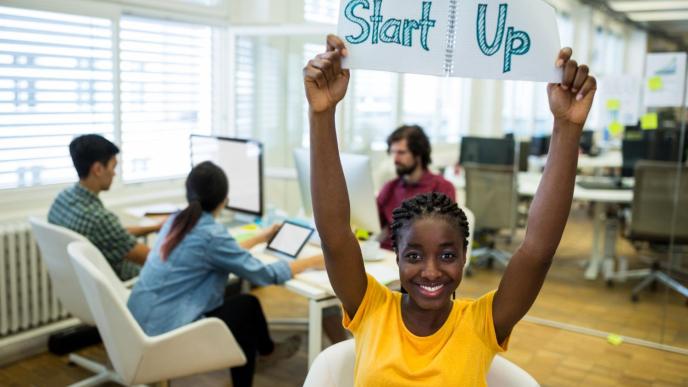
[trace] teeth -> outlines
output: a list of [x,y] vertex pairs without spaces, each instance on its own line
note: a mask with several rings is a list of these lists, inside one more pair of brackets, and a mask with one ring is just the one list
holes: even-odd
[[421,288],[430,292],[434,292],[442,288],[443,286],[441,283],[440,285],[432,286],[420,285]]

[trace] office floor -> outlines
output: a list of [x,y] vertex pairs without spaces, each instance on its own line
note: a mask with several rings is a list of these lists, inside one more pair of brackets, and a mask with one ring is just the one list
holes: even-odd
[[[688,308],[682,298],[659,287],[657,291],[643,293],[638,304],[631,303],[629,293],[635,281],[609,288],[600,280],[588,281],[583,279],[580,261],[589,255],[592,227],[585,208],[577,208],[572,214],[554,264],[540,296],[529,315],[676,346],[688,349]],[[517,326],[513,333],[509,351],[504,355],[529,372],[544,386],[688,386],[688,356],[623,343],[618,346],[611,345],[605,339],[594,337],[524,321]],[[65,365],[65,359],[48,354],[43,354],[0,369],[0,386],[60,386],[88,376],[84,370]],[[306,336],[304,332],[304,345],[295,357],[257,375],[254,383],[255,387],[301,386],[306,374]],[[255,290],[269,317],[304,317],[308,311],[305,300],[280,287],[267,287]],[[475,297],[497,286],[501,273],[500,268],[476,270],[473,276],[464,280],[459,290],[462,296]],[[224,371],[173,381],[172,386],[215,386],[228,384],[228,374]],[[617,245],[618,253],[630,256],[635,256],[634,248],[620,238]],[[87,356],[104,360],[105,354],[101,346],[83,350]],[[275,333],[276,338],[287,333],[280,331]],[[518,245],[519,234],[512,246]]]

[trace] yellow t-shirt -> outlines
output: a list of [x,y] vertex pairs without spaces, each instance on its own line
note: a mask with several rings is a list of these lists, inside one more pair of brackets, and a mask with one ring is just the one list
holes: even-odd
[[406,328],[401,315],[401,293],[389,290],[369,275],[366,293],[353,319],[344,312],[343,325],[353,333],[356,343],[355,386],[424,386],[486,386],[486,376],[494,355],[507,349],[508,337],[501,346],[497,342],[492,315],[493,290],[475,301],[465,300],[456,300],[447,320],[437,332],[425,337],[416,336]]

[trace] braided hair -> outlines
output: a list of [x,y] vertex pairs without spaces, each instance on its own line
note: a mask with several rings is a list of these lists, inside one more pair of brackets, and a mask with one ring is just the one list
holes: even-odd
[[391,237],[394,250],[398,252],[398,246],[401,230],[407,225],[418,219],[433,217],[444,219],[450,224],[456,227],[463,235],[463,241],[464,251],[467,247],[469,232],[469,228],[467,218],[464,212],[459,208],[457,204],[444,194],[435,192],[418,195],[402,202],[401,206],[393,210],[393,222],[391,225],[392,236]]

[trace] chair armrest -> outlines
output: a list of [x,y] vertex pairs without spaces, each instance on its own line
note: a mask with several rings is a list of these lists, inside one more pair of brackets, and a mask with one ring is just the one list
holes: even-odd
[[149,383],[172,378],[242,365],[246,363],[246,359],[238,344],[224,322],[216,318],[205,318],[159,336],[148,337],[143,357],[139,365],[135,379],[132,383]]

